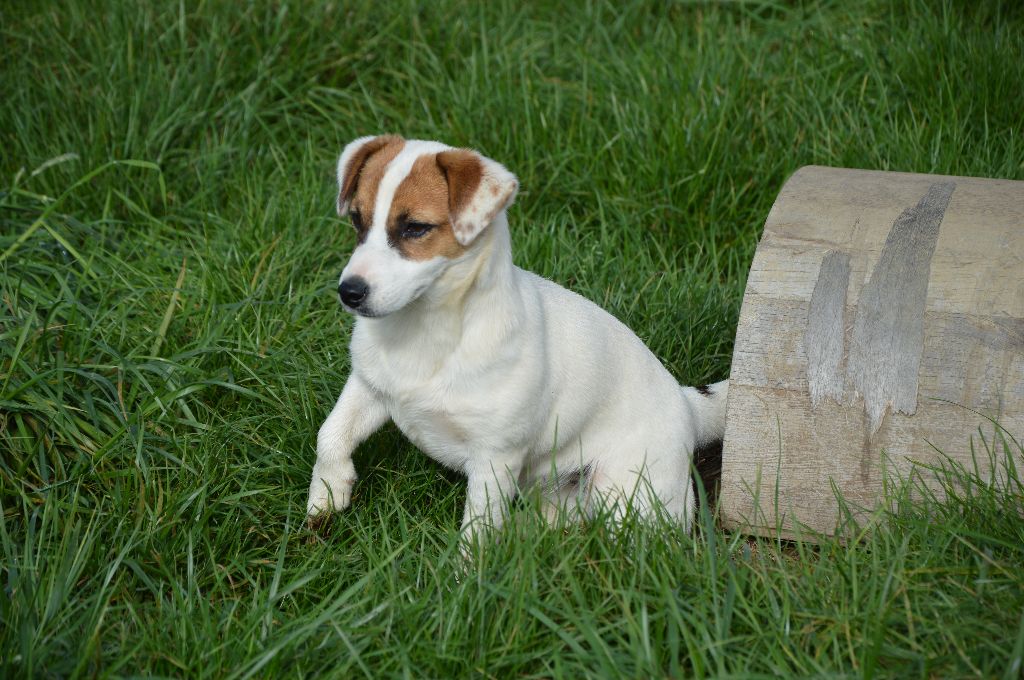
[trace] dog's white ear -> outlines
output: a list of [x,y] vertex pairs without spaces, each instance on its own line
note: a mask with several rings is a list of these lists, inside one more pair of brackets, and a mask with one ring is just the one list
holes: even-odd
[[389,144],[402,141],[400,137],[391,135],[360,137],[346,145],[339,159],[337,169],[337,175],[339,191],[337,199],[337,209],[339,216],[343,217],[347,215],[357,188],[360,174],[367,161],[376,153]]
[[499,212],[511,204],[518,188],[518,179],[502,165],[471,150],[465,149],[454,149],[436,154],[436,162],[447,180],[449,196],[449,212],[455,238],[462,246],[467,246],[492,222]]

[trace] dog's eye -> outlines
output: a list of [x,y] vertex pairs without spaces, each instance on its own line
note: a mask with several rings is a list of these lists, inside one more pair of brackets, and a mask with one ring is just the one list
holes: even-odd
[[350,219],[352,224],[354,228],[358,230],[362,230],[363,226],[361,216],[358,211],[352,210],[349,214]]
[[402,233],[403,238],[419,238],[423,236],[433,229],[434,229],[436,225],[418,222],[407,222],[403,228]]

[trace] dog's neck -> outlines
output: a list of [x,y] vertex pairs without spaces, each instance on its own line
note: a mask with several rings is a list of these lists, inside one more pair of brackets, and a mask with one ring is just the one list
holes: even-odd
[[[399,351],[406,347],[427,348],[441,360],[469,339],[482,349],[501,342],[517,324],[522,312],[522,303],[516,284],[507,217],[503,210],[459,260],[451,264],[422,296],[399,311],[382,318],[364,319],[380,346]],[[473,314],[477,309],[487,309],[486,314]]]

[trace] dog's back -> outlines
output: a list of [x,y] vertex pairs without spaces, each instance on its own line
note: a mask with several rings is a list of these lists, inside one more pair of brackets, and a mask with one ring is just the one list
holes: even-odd
[[[592,491],[620,500],[623,493],[639,493],[634,499],[646,504],[642,487],[649,485],[670,511],[688,524],[690,517],[690,467],[692,452],[699,446],[721,438],[724,430],[724,411],[727,392],[725,382],[699,389],[680,386],[643,342],[618,319],[589,300],[531,272],[521,272],[523,285],[535,289],[542,308],[548,363],[543,369],[550,378],[546,386],[554,397],[547,422],[539,428],[534,450],[536,477],[522,480],[528,484],[544,477],[547,470],[579,466],[588,469]],[[647,476],[642,482],[637,474],[641,469]],[[549,454],[555,449],[554,461]]]

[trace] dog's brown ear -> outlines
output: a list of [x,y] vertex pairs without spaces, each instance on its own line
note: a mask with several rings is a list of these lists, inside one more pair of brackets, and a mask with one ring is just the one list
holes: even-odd
[[456,239],[462,246],[467,246],[492,222],[499,212],[511,204],[518,188],[518,181],[515,176],[499,163],[468,149],[454,149],[436,154],[436,162],[447,180],[449,196],[449,210],[452,228]]
[[337,173],[339,191],[337,199],[337,209],[339,216],[347,215],[353,198],[355,194],[362,169],[371,157],[386,146],[393,143],[403,141],[400,137],[393,135],[382,135],[361,137],[349,143],[343,150],[338,162]]

